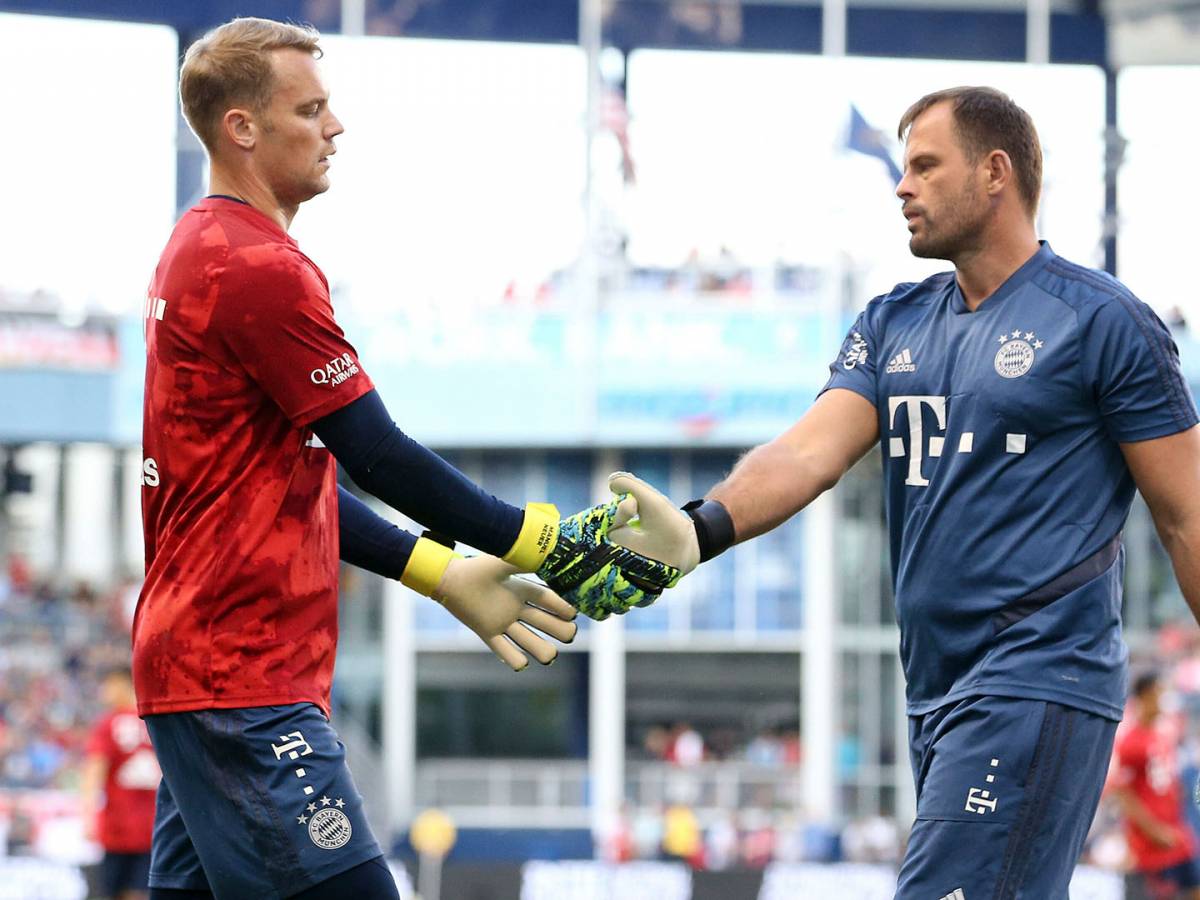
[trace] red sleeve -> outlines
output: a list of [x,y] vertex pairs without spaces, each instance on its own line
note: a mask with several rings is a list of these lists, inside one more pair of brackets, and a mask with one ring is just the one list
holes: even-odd
[[85,751],[88,756],[98,755],[108,758],[113,754],[114,744],[111,731],[112,715],[105,715],[94,725],[87,741]]
[[252,379],[265,391],[295,426],[303,427],[368,393],[374,386],[361,366],[355,350],[336,323],[325,282],[312,265],[299,254],[280,248],[259,247],[239,249],[230,259],[222,276],[215,320],[228,347]]

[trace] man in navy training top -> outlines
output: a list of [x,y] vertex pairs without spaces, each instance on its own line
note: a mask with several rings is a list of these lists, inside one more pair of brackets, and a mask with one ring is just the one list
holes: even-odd
[[726,479],[680,514],[660,494],[628,475],[613,481],[636,496],[642,527],[612,531],[611,539],[687,571],[725,548],[775,528],[830,487],[878,441],[882,453],[894,588],[905,674],[918,814],[899,876],[897,900],[1066,900],[1072,872],[1100,795],[1125,694],[1127,653],[1120,631],[1123,556],[1120,535],[1136,487],[1143,493],[1191,609],[1200,612],[1200,433],[1197,414],[1168,331],[1155,315],[1115,279],[1061,259],[1035,234],[1042,163],[1038,135],[1028,114],[997,90],[973,87],[940,91],[918,100],[900,120],[906,167],[898,190],[914,256],[950,260],[955,270],[895,288],[870,302],[854,324],[814,405],[789,431],[746,455]]

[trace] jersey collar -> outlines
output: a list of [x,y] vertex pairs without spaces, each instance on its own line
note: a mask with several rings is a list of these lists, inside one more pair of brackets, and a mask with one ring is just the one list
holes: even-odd
[[293,238],[273,219],[247,202],[239,198],[223,194],[210,194],[201,199],[192,209],[200,211],[210,211],[217,208],[223,208],[267,228],[287,243],[298,248],[298,242]]
[[[1001,286],[984,300],[982,305],[974,311],[978,312],[985,308],[991,309],[1006,297],[1017,291],[1055,256],[1048,242],[1039,240],[1039,250],[1010,276]],[[971,314],[972,312],[967,306],[956,278],[951,280],[952,287],[951,296],[951,307],[956,314]]]

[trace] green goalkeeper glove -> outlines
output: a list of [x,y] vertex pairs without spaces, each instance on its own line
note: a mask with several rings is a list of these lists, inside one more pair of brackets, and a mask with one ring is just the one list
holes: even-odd
[[608,541],[609,530],[623,526],[637,513],[636,499],[622,491],[613,491],[619,495],[612,500],[561,519],[553,504],[527,503],[523,525],[517,540],[502,559],[520,571],[534,572],[565,600],[592,619],[603,620],[613,613],[623,614],[635,606],[647,606],[654,602],[664,589],[673,586],[682,574],[674,567]]
[[620,494],[610,501],[582,511],[559,521],[556,541],[536,572],[554,591],[590,618],[599,621],[613,613],[624,614],[632,608],[648,606],[655,601],[664,589],[674,586],[682,575],[678,569],[615,544],[608,540],[609,531],[627,521],[633,513],[627,494]]

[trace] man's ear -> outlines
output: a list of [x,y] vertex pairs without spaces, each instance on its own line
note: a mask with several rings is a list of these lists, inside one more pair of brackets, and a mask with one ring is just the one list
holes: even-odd
[[1013,182],[1014,174],[1011,160],[1006,151],[997,149],[990,152],[985,160],[986,174],[986,190],[990,196],[997,196],[1005,187]]
[[221,129],[223,133],[230,141],[243,150],[252,150],[257,140],[260,127],[253,114],[242,108],[231,108],[224,113],[221,122]]

